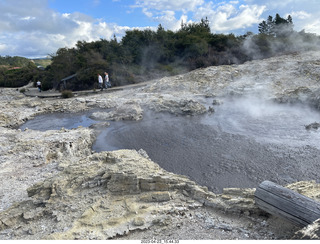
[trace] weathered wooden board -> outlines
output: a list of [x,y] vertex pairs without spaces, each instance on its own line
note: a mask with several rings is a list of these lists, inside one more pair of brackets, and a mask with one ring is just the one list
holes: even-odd
[[261,209],[271,214],[283,217],[287,219],[297,225],[304,226],[312,223],[316,220],[320,218],[320,203],[312,199],[307,197],[287,188],[278,185],[272,182],[268,181],[263,181],[256,190],[255,195],[255,201],[257,206]]

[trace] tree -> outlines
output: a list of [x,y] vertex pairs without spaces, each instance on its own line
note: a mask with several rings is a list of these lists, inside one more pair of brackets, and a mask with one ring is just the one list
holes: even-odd
[[258,29],[261,34],[268,34],[269,32],[269,27],[266,21],[265,20],[263,21],[258,25]]
[[272,36],[276,36],[281,37],[290,35],[293,31],[293,22],[292,18],[289,14],[286,20],[283,18],[277,13],[274,19],[273,19],[272,15],[268,17],[267,21],[263,21],[258,25],[258,29],[260,34],[264,34]]
[[12,63],[17,65],[16,61],[21,62],[21,60],[24,62],[28,60],[28,63],[23,67],[15,68],[5,67],[1,67],[0,74],[0,88],[1,86],[8,87],[20,87],[28,84],[29,82],[34,81],[39,74],[42,73],[30,60],[24,58],[12,57],[7,56],[6,59],[14,62]]

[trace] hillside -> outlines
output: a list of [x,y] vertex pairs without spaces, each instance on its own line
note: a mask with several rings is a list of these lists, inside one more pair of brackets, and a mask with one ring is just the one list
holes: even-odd
[[51,58],[45,58],[41,59],[32,59],[32,60],[38,68],[39,65],[40,66],[44,67],[45,68],[52,63]]

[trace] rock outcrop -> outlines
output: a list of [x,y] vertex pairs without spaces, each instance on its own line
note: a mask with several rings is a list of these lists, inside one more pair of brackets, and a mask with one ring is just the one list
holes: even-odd
[[305,126],[306,129],[308,130],[312,129],[316,129],[316,131],[319,127],[320,129],[320,123],[316,122],[310,124]]
[[58,165],[60,171],[53,176],[28,188],[27,192],[30,199],[14,205],[0,214],[0,230],[12,229],[10,234],[13,239],[17,236],[23,239],[108,239],[138,229],[147,229],[151,226],[162,224],[167,221],[167,214],[178,209],[183,212],[190,208],[200,207],[204,205],[231,212],[238,212],[245,211],[250,212],[259,211],[254,207],[253,190],[243,191],[239,189],[229,189],[221,196],[217,196],[206,189],[197,185],[184,176],[179,176],[165,171],[147,158],[135,151],[121,150],[113,152],[96,153],[74,162],[63,162]]
[[120,106],[116,107],[113,111],[109,112],[97,112],[93,113],[91,117],[94,119],[101,120],[117,121],[124,120],[133,120],[137,121],[142,120],[143,116],[143,110],[140,106],[140,105],[134,102],[129,102],[127,103],[121,104]]
[[257,216],[262,212],[253,204],[254,189],[226,189],[223,194],[217,195],[210,192],[204,187],[199,186],[185,177],[166,172],[147,158],[135,151],[129,150],[121,150],[112,152],[95,153],[78,161],[70,162],[64,162],[58,165],[60,171],[55,175],[35,184],[27,189],[29,199],[13,205],[5,211],[0,213],[0,230],[3,234],[7,229],[10,239],[108,239],[123,235],[135,230],[143,230],[160,225],[168,225],[173,220],[167,215],[177,211],[181,214],[188,214],[189,209],[200,208],[210,208],[214,210],[236,215]]

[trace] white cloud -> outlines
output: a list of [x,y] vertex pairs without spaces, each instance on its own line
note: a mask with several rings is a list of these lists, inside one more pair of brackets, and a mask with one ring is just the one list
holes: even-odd
[[298,31],[305,30],[305,32],[318,34],[319,36],[320,32],[320,21],[318,17],[320,15],[320,11],[319,13],[314,13],[312,14],[300,11],[301,12],[294,12],[290,14],[292,16],[294,25],[296,30]]
[[197,7],[202,5],[204,2],[204,0],[154,0],[138,0],[140,1],[136,1],[136,3],[135,7],[145,8],[150,9],[164,11],[168,10],[177,11],[181,11],[185,12],[190,11],[194,11]]
[[208,17],[210,23],[211,31],[214,32],[224,32],[229,33],[239,29],[247,28],[257,24],[257,23],[261,22],[261,15],[265,10],[267,6],[251,5],[243,5],[237,6],[237,2],[231,2],[227,4],[221,5],[215,5],[211,2],[198,9],[195,13],[195,18],[199,20],[202,18]]
[[248,5],[255,4],[266,5],[266,15],[264,19],[266,19],[268,15],[275,16],[276,13],[279,13],[281,17],[285,17],[289,14],[293,17],[294,29],[297,31],[301,31],[303,28],[307,32],[315,33],[319,35],[320,31],[318,27],[319,23],[320,9],[319,0],[271,0],[267,1],[261,0],[244,0]]
[[[141,8],[144,15],[151,19],[155,22],[161,24],[164,28],[176,31],[181,28],[181,22],[186,23],[188,22],[188,18],[187,13],[195,11],[199,7],[204,4],[205,0],[174,0],[176,1],[168,0],[137,0],[132,8]],[[180,17],[176,16],[180,15]]]
[[34,20],[35,18],[36,17],[27,16],[19,19],[22,20],[26,20],[24,21]]
[[306,32],[319,34],[320,32],[320,20],[318,19],[317,19],[312,22],[310,22],[305,25],[304,25],[302,29],[306,30],[304,31]]
[[295,11],[291,13],[290,12],[291,17],[293,17],[297,19],[301,19],[302,20],[310,18],[312,15],[304,11]]
[[96,20],[89,16],[79,13],[58,13],[48,8],[44,0],[31,0],[27,1],[9,0],[0,1],[0,50],[2,55],[34,57],[45,56],[56,52],[59,48],[66,47],[72,47],[78,40],[91,41],[97,40],[101,38],[109,39],[120,30],[123,35],[125,30],[116,29],[114,25],[109,25],[103,21]]
[[[100,19],[96,19],[82,13],[58,13],[48,7],[48,0],[31,0],[27,1],[15,0],[0,0],[0,55],[16,55],[29,57],[44,56],[56,52],[59,47],[72,47],[77,41],[82,40],[90,42],[101,38],[110,39],[115,34],[119,40],[128,29],[143,29],[148,28],[142,25],[137,27],[120,26],[115,23],[108,23]],[[177,30],[181,27],[181,22],[186,23],[197,22],[204,18],[208,17],[212,32],[225,33],[243,33],[249,29],[256,28],[259,23],[270,15],[274,16],[278,12],[283,18],[289,14],[293,17],[294,27],[298,32],[303,29],[307,32],[320,34],[320,15],[319,0],[272,0],[268,1],[262,0],[227,0],[223,1],[203,0],[136,0],[134,6],[132,6],[133,12],[137,10],[155,23],[149,28],[156,29],[158,24],[162,24],[166,29]],[[104,2],[100,0],[91,0],[92,5],[102,7]],[[111,2],[118,2],[121,0],[114,0]],[[128,5],[127,1],[121,2]]]
[[[207,17],[208,18],[213,32],[231,32],[234,30],[246,28],[256,24],[262,21],[261,15],[266,9],[265,5],[239,5],[239,1],[220,2],[216,4],[211,1],[195,0],[197,1],[189,0],[178,0],[174,1],[170,0],[147,0],[143,1],[136,1],[135,8],[141,8],[144,14],[154,21],[163,25],[166,29],[177,30],[181,27],[181,22],[187,23],[188,19],[188,15],[193,14],[193,21],[199,21]],[[180,13],[180,18],[176,16]],[[189,15],[189,22],[193,22],[191,21]]]
[[146,16],[150,18],[154,16],[153,15],[151,11],[147,11],[149,10],[147,8],[143,8],[143,12]]
[[100,0],[93,0],[93,5],[95,6],[99,6],[101,2]]
[[208,18],[212,32],[223,33],[243,33],[247,31],[252,31],[257,32],[257,26],[262,21],[267,19],[268,15],[274,16],[277,12],[283,17],[287,17],[288,8],[292,10],[290,14],[293,18],[295,30],[299,31],[303,29],[315,33],[320,34],[318,26],[318,16],[320,16],[319,4],[319,0],[272,0],[268,1],[262,0],[242,0],[244,1],[234,0],[227,1],[179,0],[174,1],[170,0],[146,0],[144,1],[136,1],[135,7],[143,10],[144,14],[155,22],[160,23],[167,29],[176,30],[180,28],[181,20],[190,22],[195,21],[199,21],[203,18]]
[[9,47],[5,44],[1,44],[0,42],[0,52],[6,51],[5,50]]
[[182,22],[186,24],[186,23],[190,23],[193,21],[188,21],[188,16],[182,14],[178,20],[175,16],[175,12],[173,11],[168,10],[162,12],[161,15],[159,15],[153,18],[155,22],[161,23],[161,24],[164,28],[169,29],[175,31],[179,30],[181,28],[181,24]]

